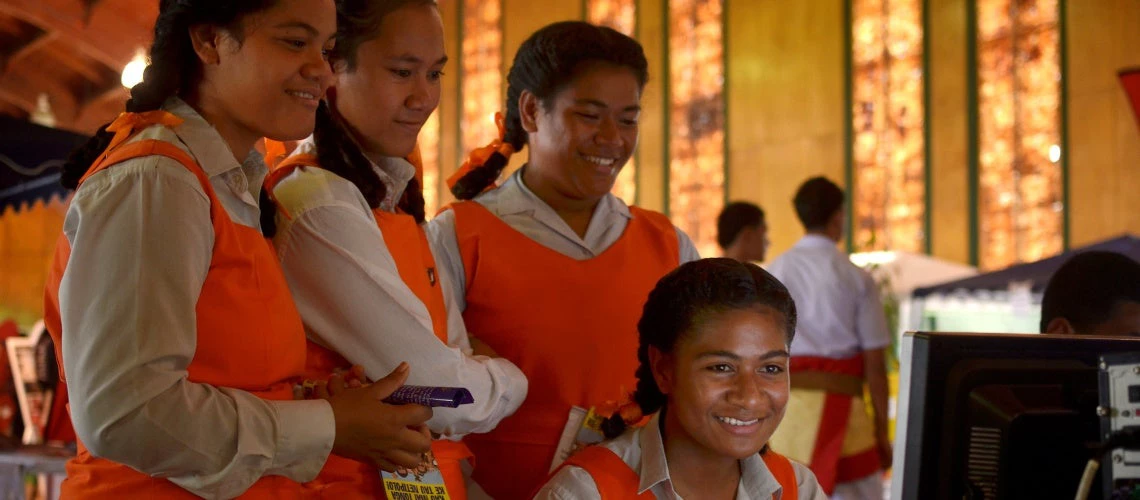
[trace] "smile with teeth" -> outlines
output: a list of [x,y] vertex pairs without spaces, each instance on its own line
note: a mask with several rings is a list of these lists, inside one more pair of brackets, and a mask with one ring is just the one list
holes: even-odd
[[740,420],[729,417],[724,417],[716,416],[717,420],[728,424],[734,426],[745,426],[752,425],[758,423],[759,419],[744,420]]
[[291,95],[302,99],[311,100],[316,100],[317,96],[312,93],[301,91],[287,91],[287,93]]
[[611,166],[617,161],[613,158],[609,158],[594,156],[584,156],[585,159],[590,162],[602,166]]

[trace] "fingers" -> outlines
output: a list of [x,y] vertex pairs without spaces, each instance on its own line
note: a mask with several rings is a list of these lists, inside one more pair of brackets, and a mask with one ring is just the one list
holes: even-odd
[[323,384],[325,391],[325,395],[321,397],[327,398],[330,394],[334,396],[345,391],[347,387],[345,380],[341,375],[335,375],[330,377],[327,383]]
[[382,470],[386,472],[396,472],[398,466],[390,461],[386,459],[382,458],[374,459],[374,465]]
[[349,387],[360,387],[367,383],[367,378],[364,369],[361,365],[353,365],[344,377]]
[[397,449],[420,454],[431,451],[431,440],[430,433],[427,435],[415,429],[406,428],[401,430],[397,435]]
[[393,471],[398,467],[403,467],[409,469],[413,469],[420,465],[423,461],[423,453],[412,453],[402,450],[385,450],[374,454],[373,461],[379,466],[382,460],[395,465],[392,469]]
[[406,382],[410,370],[407,363],[401,363],[395,370],[388,375],[372,384],[368,389],[377,400],[381,400],[387,397]]
[[384,410],[390,412],[392,422],[404,427],[419,429],[421,426],[426,430],[426,421],[433,417],[433,410],[427,407],[418,405],[409,404],[407,405],[385,405]]
[[313,397],[317,399],[329,399],[331,396],[329,388],[329,383],[321,381],[316,383],[313,387]]

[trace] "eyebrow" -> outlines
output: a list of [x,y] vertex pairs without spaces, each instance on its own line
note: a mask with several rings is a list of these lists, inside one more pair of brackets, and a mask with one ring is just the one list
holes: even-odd
[[[741,356],[729,351],[717,350],[719,351],[709,351],[698,354],[697,359],[713,357],[722,357],[737,360],[742,359]],[[777,350],[775,351],[771,351],[759,357],[758,360],[765,361],[782,357],[790,357],[790,353],[786,350]]]
[[[586,98],[588,99],[579,99],[575,100],[575,104],[582,105],[586,105],[595,106],[603,108],[608,108],[609,106],[605,103],[599,100]],[[622,108],[622,112],[628,112],[633,111],[640,112],[642,108],[640,105],[633,105]]]
[[[424,61],[420,58],[410,54],[404,54],[402,55],[388,58],[389,61],[398,62],[404,62],[414,64],[419,64]],[[449,61],[449,57],[445,55],[433,64],[433,66],[444,65]]]
[[298,28],[307,32],[310,36],[315,37],[319,36],[319,31],[313,26],[302,21],[288,21],[277,25],[273,28],[278,29],[289,29]]

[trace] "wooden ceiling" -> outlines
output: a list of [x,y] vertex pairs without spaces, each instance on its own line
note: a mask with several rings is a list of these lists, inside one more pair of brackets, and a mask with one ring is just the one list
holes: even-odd
[[89,134],[121,112],[129,93],[120,83],[122,68],[140,51],[149,47],[154,19],[157,15],[158,0],[0,0],[0,114],[26,118],[35,110],[38,96],[46,93],[58,127]]

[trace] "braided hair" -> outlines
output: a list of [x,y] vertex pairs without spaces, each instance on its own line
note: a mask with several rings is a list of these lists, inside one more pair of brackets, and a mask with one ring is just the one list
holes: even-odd
[[[504,142],[519,152],[527,143],[527,134],[522,125],[519,102],[523,91],[528,91],[537,97],[547,112],[551,109],[557,95],[574,81],[586,62],[603,62],[631,69],[642,89],[648,80],[648,65],[643,49],[637,41],[613,29],[579,21],[565,21],[551,24],[535,32],[520,46],[507,76],[508,84],[506,103]],[[495,152],[456,182],[451,189],[457,199],[464,200],[473,198],[495,182],[510,159],[500,152]]]
[[[359,144],[354,140],[342,118],[325,101],[318,106],[313,139],[316,146],[318,162],[322,168],[347,180],[355,185],[371,208],[378,208],[387,195],[387,188],[375,171]],[[435,0],[337,0],[337,31],[334,48],[329,55],[330,62],[337,71],[353,72],[357,66],[359,46],[379,36],[379,30],[384,17],[406,6],[436,5]],[[413,177],[409,181],[396,207],[422,224],[427,219],[422,185]],[[274,202],[263,189],[261,196],[261,219],[263,235],[271,237],[276,233],[275,210]]]
[[[667,398],[657,385],[649,361],[649,348],[653,347],[664,353],[674,353],[678,342],[695,331],[700,323],[713,314],[732,310],[751,309],[758,306],[771,307],[783,316],[787,346],[791,344],[795,331],[797,316],[795,304],[788,290],[780,281],[757,265],[726,258],[709,258],[686,263],[662,278],[650,293],[638,325],[639,337],[637,385],[632,398],[646,416],[665,407]],[[620,415],[614,415],[602,426],[607,438],[613,438],[624,432],[626,425]]]
[[[150,63],[143,74],[143,80],[131,89],[126,111],[135,113],[158,110],[168,98],[182,94],[193,89],[201,80],[202,67],[191,41],[189,29],[197,25],[212,25],[223,29],[240,42],[242,38],[241,23],[248,15],[262,11],[276,5],[276,0],[161,0],[158,15],[154,27],[154,40],[149,52]],[[76,189],[79,181],[98,157],[107,148],[114,134],[107,131],[105,124],[92,138],[71,153],[62,169],[61,183],[65,188]]]

